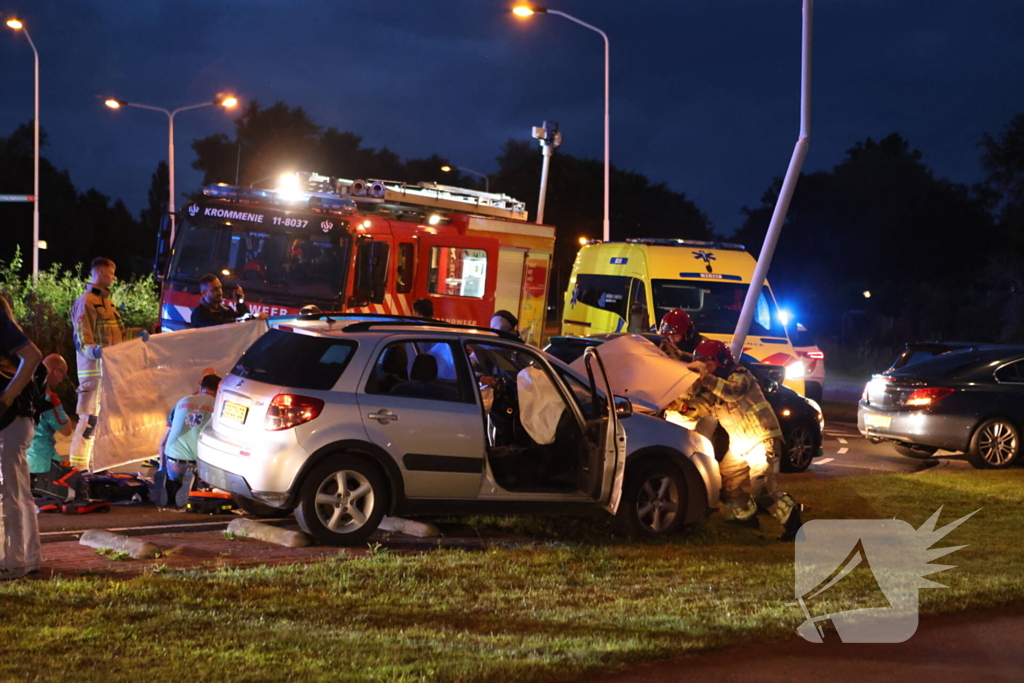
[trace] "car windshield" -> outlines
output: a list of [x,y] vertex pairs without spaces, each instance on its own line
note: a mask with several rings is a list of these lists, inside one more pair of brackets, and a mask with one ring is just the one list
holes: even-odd
[[[749,284],[714,281],[676,280],[654,279],[651,284],[658,321],[670,310],[681,308],[689,313],[698,331],[703,334],[732,334],[735,330]],[[764,288],[759,296],[749,334],[758,336],[787,337],[778,316],[775,302],[768,289]]]
[[216,274],[227,284],[242,284],[249,292],[284,293],[301,300],[334,300],[344,288],[349,241],[347,232],[336,228],[325,234],[320,229],[300,232],[275,225],[254,229],[250,226],[233,224],[229,221],[204,218],[185,220],[181,226],[169,272],[170,279],[196,281],[206,273]]
[[357,345],[353,341],[299,334],[278,330],[270,330],[253,343],[236,365],[230,374],[257,381],[297,389],[330,390],[340,377]]

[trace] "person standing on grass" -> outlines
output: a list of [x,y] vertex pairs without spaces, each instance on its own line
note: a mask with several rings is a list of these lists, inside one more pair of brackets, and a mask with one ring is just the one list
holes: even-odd
[[32,380],[42,356],[39,350],[25,335],[15,321],[10,305],[4,297],[0,296],[0,373],[5,386],[0,394],[0,580],[15,579],[37,571],[40,563],[40,542],[34,501],[31,491],[30,477],[26,453],[34,431],[31,408],[27,410],[20,399],[23,392]]
[[91,281],[85,292],[74,303],[71,310],[71,317],[74,328],[74,341],[77,354],[77,373],[79,382],[77,411],[80,418],[71,444],[71,461],[74,468],[84,472],[92,472],[94,437],[100,408],[99,401],[101,373],[101,360],[103,349],[137,337],[147,342],[149,335],[145,329],[126,327],[110,296],[110,289],[116,278],[116,265],[109,258],[97,257],[90,264]]

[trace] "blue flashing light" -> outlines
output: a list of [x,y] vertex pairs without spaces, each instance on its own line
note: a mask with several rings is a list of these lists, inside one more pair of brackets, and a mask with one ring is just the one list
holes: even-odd
[[788,328],[789,325],[793,318],[792,314],[788,310],[780,308],[777,313],[778,320],[784,327]]

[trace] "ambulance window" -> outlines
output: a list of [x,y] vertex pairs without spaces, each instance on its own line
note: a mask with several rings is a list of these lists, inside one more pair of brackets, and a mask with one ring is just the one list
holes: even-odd
[[579,303],[604,310],[626,319],[629,305],[629,297],[631,278],[623,276],[580,274],[577,278],[577,282],[574,291],[574,299]]
[[480,298],[484,297],[487,268],[487,254],[485,250],[456,247],[431,247],[428,272],[428,292],[441,295]]
[[629,323],[628,331],[638,333],[645,333],[650,331],[651,324],[649,318],[649,314],[646,295],[646,288],[643,280],[637,279],[633,279]]
[[412,291],[414,255],[414,245],[411,243],[399,243],[398,250],[396,270],[396,293],[408,293]]

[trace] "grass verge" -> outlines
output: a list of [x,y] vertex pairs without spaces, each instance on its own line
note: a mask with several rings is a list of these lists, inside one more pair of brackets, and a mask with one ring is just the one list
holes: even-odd
[[[759,535],[713,519],[670,543],[637,543],[609,537],[604,518],[563,520],[529,519],[514,522],[516,530],[542,534],[553,539],[544,545],[467,551],[446,549],[415,555],[391,553],[381,547],[363,557],[345,556],[309,565],[197,573],[162,571],[127,581],[96,578],[0,584],[0,680],[153,681],[235,681],[320,680],[343,681],[522,681],[561,679],[634,663],[743,642],[788,637],[802,618],[793,601],[793,546],[774,542],[777,526],[768,519]],[[958,568],[931,577],[949,588],[921,590],[922,613],[939,613],[1012,604],[1024,598],[1024,471],[817,480],[803,475],[789,480],[791,492],[813,506],[811,518],[900,518],[918,527],[942,504],[941,525],[981,507],[981,511],[940,543],[970,546],[938,561]],[[477,525],[507,526],[507,520],[482,517]]]

